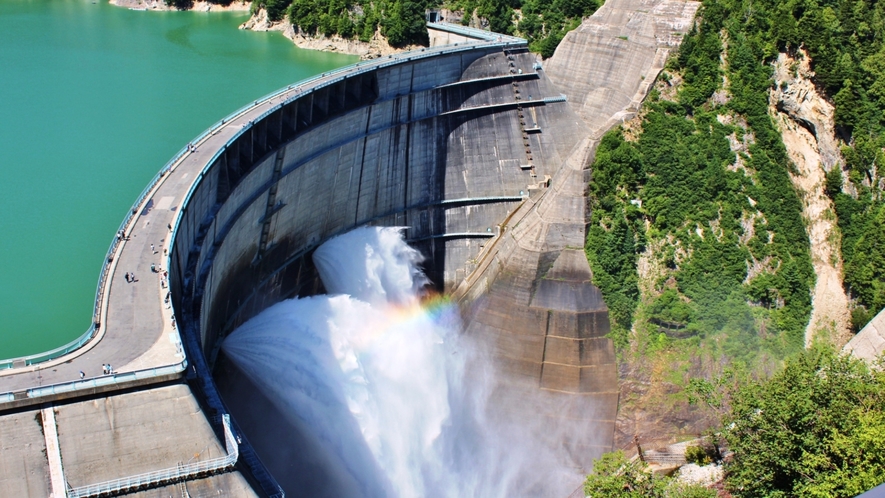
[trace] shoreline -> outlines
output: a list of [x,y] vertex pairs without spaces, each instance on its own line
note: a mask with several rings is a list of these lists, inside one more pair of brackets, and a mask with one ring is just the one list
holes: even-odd
[[337,35],[329,37],[324,35],[316,36],[308,35],[298,29],[286,18],[280,21],[274,22],[268,21],[266,9],[259,9],[259,11],[251,16],[249,20],[240,25],[239,29],[255,31],[279,31],[299,48],[359,56],[360,60],[370,60],[423,47],[419,45],[409,45],[402,48],[393,48],[377,29],[369,43],[355,39],[345,39]]
[[[266,10],[262,8],[241,25],[239,29],[261,32],[266,31],[278,31],[295,44],[298,48],[358,56],[362,60],[369,60],[420,48],[420,45],[411,45],[400,48],[393,48],[377,29],[369,43],[354,39],[345,39],[335,35],[329,37],[324,35],[310,36],[295,28],[287,18],[274,23],[268,20]],[[209,12],[250,12],[252,2],[236,0],[225,6],[201,0],[194,1],[190,9],[179,9],[173,6],[166,5],[165,0],[109,0],[110,4],[117,7],[140,11],[186,11]]]
[[191,9],[179,9],[175,7],[167,5],[164,0],[109,0],[110,4],[118,7],[141,11],[185,11],[187,10],[201,12],[248,12],[251,8],[251,2],[238,0],[234,0],[228,5],[221,5],[201,0],[193,1]]

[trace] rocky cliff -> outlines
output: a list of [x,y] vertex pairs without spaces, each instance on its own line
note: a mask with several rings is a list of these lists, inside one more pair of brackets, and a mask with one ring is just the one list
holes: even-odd
[[842,259],[840,253],[840,236],[832,200],[825,194],[825,175],[830,169],[843,167],[835,130],[833,105],[817,91],[812,81],[814,75],[810,68],[810,58],[801,50],[796,58],[782,52],[774,63],[775,85],[770,92],[770,113],[781,135],[789,156],[796,168],[791,177],[802,201],[816,279],[814,290],[812,315],[806,330],[805,341],[807,347],[816,339],[828,340],[838,345],[844,344],[850,337],[848,299],[843,287]]

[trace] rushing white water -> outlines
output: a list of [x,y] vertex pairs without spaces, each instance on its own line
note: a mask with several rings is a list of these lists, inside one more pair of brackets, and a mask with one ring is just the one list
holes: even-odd
[[[404,243],[399,229],[364,227],[328,241],[314,252],[314,261],[329,295],[280,302],[244,324],[223,342],[224,353],[285,412],[327,453],[319,457],[327,468],[355,483],[354,495],[415,497],[422,496],[505,496],[546,494],[545,480],[555,479],[562,487],[562,447],[558,441],[543,443],[553,435],[549,427],[525,427],[508,420],[487,418],[492,376],[481,361],[472,361],[475,348],[465,345],[455,307],[423,295],[426,279],[417,267],[421,255]],[[564,473],[574,481],[574,469]],[[531,402],[526,400],[526,409],[532,411]]]

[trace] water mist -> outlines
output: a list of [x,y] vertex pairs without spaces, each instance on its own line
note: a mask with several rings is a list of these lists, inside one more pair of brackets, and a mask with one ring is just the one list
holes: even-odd
[[515,400],[526,417],[496,417],[495,405],[508,401],[495,384],[495,374],[477,346],[461,333],[457,307],[424,291],[427,281],[418,268],[421,256],[404,242],[399,228],[362,227],[328,241],[317,249],[313,259],[329,295],[284,301],[269,308],[237,329],[223,344],[224,353],[324,453],[316,457],[330,473],[350,482],[353,496],[384,497],[538,496],[559,495],[580,483],[580,474],[570,463],[568,450],[562,443],[563,435],[551,430],[551,420],[531,415],[541,413],[542,398]]

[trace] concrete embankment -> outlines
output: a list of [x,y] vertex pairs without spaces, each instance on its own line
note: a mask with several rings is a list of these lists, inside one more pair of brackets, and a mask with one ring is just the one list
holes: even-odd
[[856,357],[872,363],[880,359],[885,352],[885,309],[883,309],[856,335],[844,346],[843,351],[847,352]]

